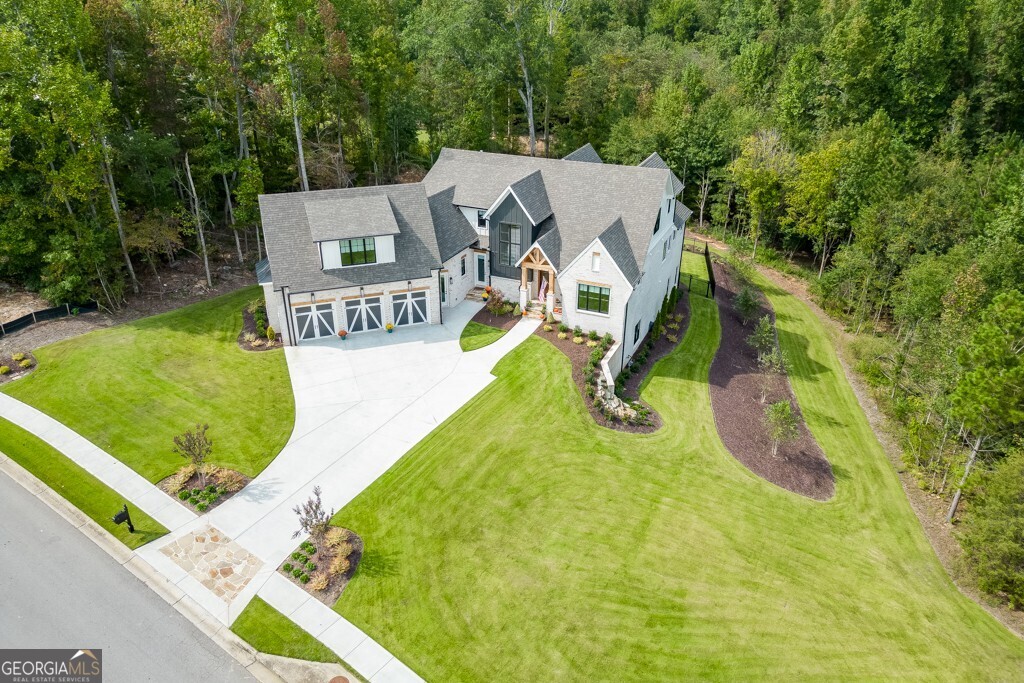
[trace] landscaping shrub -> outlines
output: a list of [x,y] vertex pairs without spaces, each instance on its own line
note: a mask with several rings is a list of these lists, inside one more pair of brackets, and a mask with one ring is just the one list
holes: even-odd
[[177,493],[179,499],[184,501],[188,499],[189,497],[189,492],[184,490],[182,490]]
[[600,337],[599,333],[595,330],[591,329],[588,334],[588,338],[593,341],[597,341]]
[[497,290],[494,290],[489,293],[489,297],[485,306],[492,315],[498,316],[504,314],[504,308],[505,304],[504,297],[501,292]]
[[221,473],[220,478],[222,488],[227,492],[236,492],[242,489],[245,485],[244,476],[237,472],[233,471],[225,471]]
[[325,543],[328,547],[337,549],[342,544],[347,542],[349,538],[349,531],[340,527],[332,527],[327,533],[325,537]]
[[581,336],[574,336],[572,340],[574,344],[582,344],[584,340],[585,339]]
[[586,343],[587,347],[590,348],[594,348],[598,346],[598,341],[592,339],[588,339]]
[[304,584],[305,584],[309,583],[310,579],[309,575],[306,573],[302,573],[299,578],[299,581]]
[[300,545],[300,549],[308,555],[313,556],[316,552],[316,547],[310,541],[305,541]]
[[32,366],[33,362],[29,359],[23,359],[19,364],[21,368],[26,369]]
[[290,563],[285,563],[282,568],[284,572],[291,572],[294,568],[292,564]]
[[317,565],[314,563],[310,561],[305,564],[305,568],[309,571],[314,571],[317,569]]
[[11,357],[14,362],[19,362],[24,361],[26,357],[24,353],[18,352],[19,353],[14,353]]
[[252,344],[257,338],[255,333],[251,332],[248,332],[243,335],[243,340],[247,343]]
[[593,384],[591,383],[593,378],[593,374],[591,372],[591,376],[586,387],[585,391],[588,398],[593,398],[595,395],[595,390]]
[[513,316],[514,316],[518,317],[522,315],[522,311],[520,305],[516,304],[512,312]]
[[265,343],[263,339],[259,338],[256,338],[251,344],[254,348],[258,348],[264,346]]
[[296,568],[291,571],[293,577],[298,578],[303,574],[301,573],[303,573],[301,568]]
[[610,333],[606,333],[602,338],[602,344],[606,349],[611,347],[614,343],[614,339]]
[[666,335],[667,340],[671,343],[674,344],[678,342],[678,337],[675,335],[670,334]]
[[563,331],[564,332],[559,332],[557,336],[558,338],[563,340],[568,338],[568,333]]
[[559,332],[566,333],[570,330],[569,326],[564,323],[560,323],[558,326]]
[[321,591],[326,589],[329,583],[329,576],[324,572],[317,572],[311,576],[308,584],[311,589]]
[[348,557],[354,551],[354,546],[346,541],[338,543],[335,547],[335,553],[336,557]]
[[4,365],[0,367],[0,375],[5,375],[10,373],[12,369],[8,366]]
[[194,506],[198,512],[203,512],[210,507],[208,503],[204,501],[200,501]]
[[750,284],[745,284],[741,289],[734,299],[733,303],[734,307],[741,319],[741,324],[745,326],[749,322],[759,309],[759,304],[756,292]]
[[272,326],[268,326],[266,329],[266,336],[269,341],[274,341],[276,338],[276,332]]
[[308,559],[305,555],[298,551],[293,552],[291,556],[293,560],[299,561],[299,562],[304,564]]
[[590,360],[594,361],[595,363],[599,363],[602,359],[604,355],[603,351],[599,349],[594,349],[590,355]]
[[551,332],[553,328],[550,324],[546,324],[544,325],[543,326],[543,330],[546,332]]
[[351,564],[349,558],[340,554],[333,559],[329,570],[331,575],[338,576],[342,575],[349,571]]
[[582,328],[578,325],[576,325],[573,329],[573,336],[576,337],[582,337],[583,333]]

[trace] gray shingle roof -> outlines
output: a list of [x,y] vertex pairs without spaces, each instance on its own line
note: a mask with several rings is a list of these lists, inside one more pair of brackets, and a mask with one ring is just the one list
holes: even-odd
[[623,223],[621,219],[617,219],[602,232],[599,238],[607,251],[630,283],[634,284],[639,280],[641,272],[633,255]]
[[[432,269],[440,268],[441,261],[426,191],[422,183],[261,195],[259,200],[269,260],[273,270],[275,290],[287,285],[293,293],[406,280],[429,276]],[[383,196],[388,199],[398,230],[394,237],[396,259],[394,263],[365,265],[321,271],[318,245],[314,242],[307,217],[306,205],[335,200]]]
[[446,261],[456,254],[479,240],[479,236],[462,213],[453,203],[455,188],[450,187],[429,197],[428,201],[434,225],[437,243],[442,261]]
[[619,217],[636,263],[642,271],[661,205],[665,186],[671,172],[665,169],[580,162],[449,149],[442,150],[436,162],[423,181],[430,196],[455,185],[454,202],[458,206],[489,207],[507,187],[533,173],[540,172],[552,214],[539,225],[542,246],[556,269],[572,260]]
[[673,222],[677,228],[682,229],[686,221],[692,216],[693,212],[681,202],[677,201],[674,208]]
[[684,187],[682,182],[669,168],[666,162],[655,152],[638,164],[639,166],[649,168],[656,168],[669,170],[672,179],[674,195],[677,196],[683,191]]
[[589,142],[562,158],[567,161],[574,161],[592,163],[603,163],[603,161],[597,153],[593,146]]
[[269,258],[263,258],[255,264],[255,269],[258,283],[263,284],[272,282],[272,275]]
[[540,170],[538,170],[511,184],[511,189],[523,208],[536,225],[541,223],[552,214],[552,212]]
[[361,196],[357,195],[313,202],[307,202],[303,205],[313,241],[322,241],[399,234],[399,229],[387,194]]

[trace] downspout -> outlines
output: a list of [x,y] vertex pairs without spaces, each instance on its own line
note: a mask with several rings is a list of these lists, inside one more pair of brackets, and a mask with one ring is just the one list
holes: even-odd
[[625,343],[628,324],[628,315],[629,301],[627,301],[624,312],[623,334],[621,338],[621,341],[623,352],[620,356],[620,373],[624,369],[625,357]]
[[297,345],[295,337],[290,305],[290,295],[286,293],[287,286],[281,287],[282,300],[284,307],[284,313],[286,320],[286,326],[288,330],[290,345]]

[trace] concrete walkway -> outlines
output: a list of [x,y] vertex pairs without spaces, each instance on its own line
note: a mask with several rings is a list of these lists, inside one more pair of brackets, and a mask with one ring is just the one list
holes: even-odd
[[[494,379],[491,370],[500,359],[534,332],[540,321],[524,318],[497,342],[467,354],[459,346],[460,332],[483,304],[466,300],[454,309],[445,309],[444,324],[349,336],[348,340],[330,339],[285,349],[296,405],[295,427],[288,442],[277,458],[242,491],[201,518],[196,516],[126,466],[57,421],[10,397],[0,393],[0,415],[44,439],[170,529],[172,533],[137,550],[136,554],[219,621],[228,626],[257,594],[327,645],[369,681],[419,681],[419,677],[368,636],[275,571],[299,543],[291,536],[297,527],[293,507],[306,500],[318,484],[326,507],[340,509],[396,463],[405,453]],[[221,573],[209,565],[211,555],[220,560]]]

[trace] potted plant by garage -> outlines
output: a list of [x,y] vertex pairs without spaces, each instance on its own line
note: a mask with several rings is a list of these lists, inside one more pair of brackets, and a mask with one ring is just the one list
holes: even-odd
[[389,322],[385,326],[387,333],[392,333],[394,328],[393,324]]
[[348,332],[344,329],[340,329],[338,333],[339,338],[343,341],[347,338]]

